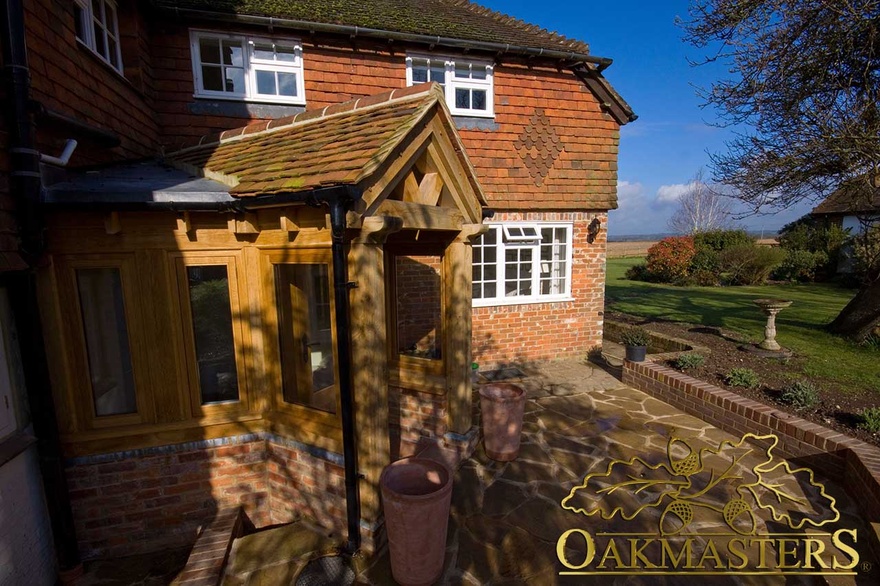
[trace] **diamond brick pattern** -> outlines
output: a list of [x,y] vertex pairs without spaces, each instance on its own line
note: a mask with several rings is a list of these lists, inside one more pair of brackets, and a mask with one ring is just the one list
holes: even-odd
[[186,167],[203,170],[210,176],[231,186],[230,194],[239,197],[301,192],[325,186],[357,184],[371,174],[427,113],[444,100],[441,88],[435,84],[425,84],[351,101],[315,111],[308,111],[291,117],[257,123],[223,133],[204,144],[169,155],[170,162]]
[[534,181],[536,186],[541,186],[555,163],[564,151],[564,145],[545,114],[543,109],[537,108],[529,123],[520,135],[514,145]]

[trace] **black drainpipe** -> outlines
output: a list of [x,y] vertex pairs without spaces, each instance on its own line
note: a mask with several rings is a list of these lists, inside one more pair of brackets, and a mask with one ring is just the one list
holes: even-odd
[[356,437],[353,393],[351,381],[350,313],[349,290],[356,285],[348,281],[348,263],[345,248],[346,215],[357,196],[346,188],[339,188],[322,196],[320,202],[329,207],[332,239],[331,249],[336,315],[336,330],[342,427],[348,537],[347,547],[348,553],[355,554],[361,545],[360,524],[361,509],[358,489],[359,474],[357,460]]
[[[20,339],[23,370],[38,449],[41,472],[53,533],[56,554],[62,575],[75,575],[81,564],[59,441],[59,433],[48,372],[48,368],[37,301],[35,275],[32,269],[9,276],[9,295]],[[3,79],[9,103],[6,113],[9,121],[9,149],[11,157],[10,191],[15,203],[21,241],[21,253],[29,266],[34,266],[43,251],[43,226],[39,209],[42,186],[39,163],[39,153],[36,149],[34,127],[28,112],[30,84],[22,0],[3,0],[0,38],[3,54]]]

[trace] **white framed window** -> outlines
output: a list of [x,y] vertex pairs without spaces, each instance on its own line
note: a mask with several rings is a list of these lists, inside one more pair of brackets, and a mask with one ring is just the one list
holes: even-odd
[[494,65],[487,62],[432,56],[408,56],[406,60],[407,68],[407,85],[412,86],[421,83],[438,82],[444,89],[447,104],[452,114],[467,116],[494,117],[493,74]]
[[491,224],[487,233],[483,234],[473,245],[473,305],[477,307],[499,305],[571,300],[572,239],[573,225],[569,223],[506,223],[502,224]]
[[75,31],[77,39],[98,55],[103,60],[121,73],[123,69],[118,27],[117,6],[113,0],[74,0],[75,20]]
[[235,100],[272,102],[302,105],[306,104],[303,76],[302,46],[295,40],[289,39],[282,40],[234,35],[203,31],[191,31],[191,49],[195,87],[195,96]]

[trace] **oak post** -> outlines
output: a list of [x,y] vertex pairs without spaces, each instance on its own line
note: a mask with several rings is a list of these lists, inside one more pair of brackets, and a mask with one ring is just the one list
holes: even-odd
[[384,243],[388,235],[401,229],[403,223],[399,218],[379,216],[364,218],[360,234],[352,241],[349,256],[349,276],[358,286],[351,291],[351,328],[352,378],[357,426],[358,462],[362,478],[360,486],[361,517],[369,522],[377,521],[379,513],[379,477],[383,469],[390,461],[387,342],[386,293]]
[[470,377],[472,350],[472,266],[473,254],[471,241],[488,230],[488,226],[480,224],[465,225],[454,241],[448,246],[444,255],[444,286],[445,306],[444,327],[445,337],[443,354],[445,363],[448,407],[448,427],[451,432],[462,434],[467,433],[472,425],[471,381]]

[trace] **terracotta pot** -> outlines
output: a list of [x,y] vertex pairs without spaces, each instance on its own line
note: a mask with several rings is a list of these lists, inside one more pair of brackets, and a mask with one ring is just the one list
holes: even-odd
[[518,385],[506,383],[484,385],[480,389],[482,426],[484,438],[484,445],[487,455],[492,459],[498,461],[512,461],[518,456],[526,395],[524,389]]
[[395,581],[404,586],[430,585],[439,579],[443,571],[446,549],[446,541],[452,490],[452,472],[444,465],[436,461],[422,458],[406,458],[393,463],[384,469],[380,481],[392,572]]
[[626,346],[625,350],[626,354],[626,359],[633,362],[641,362],[645,361],[647,352],[647,346]]

